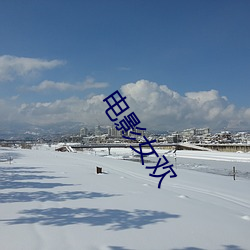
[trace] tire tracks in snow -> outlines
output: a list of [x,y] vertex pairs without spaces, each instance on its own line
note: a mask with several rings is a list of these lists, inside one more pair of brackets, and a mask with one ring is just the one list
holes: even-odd
[[235,204],[246,208],[250,209],[250,202],[246,200],[234,197],[234,196],[226,194],[219,192],[211,191],[207,189],[200,188],[196,188],[191,186],[179,184],[171,184],[171,187],[177,188],[179,189],[186,190],[198,193],[207,195],[221,199]]
[[[207,189],[194,187],[189,185],[177,184],[166,183],[160,188],[166,189],[167,186],[173,188],[175,188],[183,190],[187,190],[192,192],[206,195],[210,196],[229,202],[245,208],[250,209],[250,201],[230,195],[223,193],[214,191]],[[152,180],[140,174],[133,172],[134,171],[116,169],[109,166],[109,168],[117,172],[134,177],[135,178],[147,181],[155,184],[158,185],[158,181]]]

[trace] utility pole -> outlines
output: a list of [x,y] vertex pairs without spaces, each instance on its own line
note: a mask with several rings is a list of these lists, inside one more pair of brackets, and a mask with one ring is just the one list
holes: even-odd
[[232,173],[234,181],[236,178],[236,172],[237,172],[235,167],[233,167]]

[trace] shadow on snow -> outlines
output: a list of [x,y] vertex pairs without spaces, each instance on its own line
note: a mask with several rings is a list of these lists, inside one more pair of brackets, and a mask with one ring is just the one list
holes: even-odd
[[238,246],[234,245],[224,245],[225,249],[226,250],[246,250]]
[[0,146],[0,163],[2,159],[3,160],[7,160],[8,161],[11,157],[13,161],[14,158],[15,159],[22,158],[23,154],[16,152],[13,151],[6,148],[1,148]]
[[73,186],[73,184],[69,184],[55,183],[51,183],[33,182],[22,182],[4,181],[6,182],[1,182],[0,187],[0,189],[11,189],[28,188],[42,189],[46,189],[53,188],[63,186]]
[[125,248],[121,246],[110,246],[109,245],[108,250],[133,250],[131,249]]
[[[236,245],[223,245],[224,249],[225,250],[246,250]],[[175,249],[172,250],[206,250],[202,248],[190,247],[184,247],[186,248],[183,248],[179,249],[181,248]]]
[[10,173],[15,174],[15,173],[19,174],[28,173],[43,173],[47,172],[46,173],[50,172],[51,173],[52,171],[37,170],[37,169],[41,169],[43,167],[11,167],[11,165],[7,167],[6,166],[2,167],[0,167],[0,171],[3,173]]
[[95,192],[84,192],[80,191],[64,192],[58,192],[56,193],[44,191],[40,191],[36,192],[18,192],[0,193],[0,203],[6,203],[23,202],[27,202],[38,201],[42,202],[51,201],[55,201],[57,202],[69,200],[86,199],[104,198],[116,196],[121,196],[118,194],[110,194]]
[[42,188],[40,189],[48,188],[52,188],[60,186],[72,186],[73,184],[52,183],[34,182],[28,180],[40,180],[49,179],[66,178],[64,177],[58,177],[50,175],[41,175],[39,174],[48,173],[52,173],[48,171],[37,170],[35,170],[40,168],[34,167],[0,167],[0,189],[9,189],[30,188]]
[[156,223],[160,222],[164,222],[168,219],[179,218],[181,215],[171,214],[165,212],[146,210],[141,210],[137,209],[133,211],[129,211],[117,209],[108,209],[102,210],[95,208],[78,208],[74,209],[70,208],[50,208],[48,209],[37,209],[25,210],[19,213],[25,215],[17,219],[1,220],[6,222],[10,225],[21,224],[31,224],[38,223],[44,225],[64,226],[76,224],[87,224],[91,226],[109,226],[108,230],[123,230],[133,228],[140,229],[147,225]]

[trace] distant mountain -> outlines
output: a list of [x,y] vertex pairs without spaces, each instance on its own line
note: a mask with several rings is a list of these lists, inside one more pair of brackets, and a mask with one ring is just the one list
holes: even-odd
[[43,137],[43,138],[50,137],[54,135],[58,135],[73,134],[79,133],[80,129],[83,127],[89,127],[82,123],[73,122],[61,123],[60,123],[49,125],[39,126],[26,123],[1,122],[0,123],[0,139],[35,139]]

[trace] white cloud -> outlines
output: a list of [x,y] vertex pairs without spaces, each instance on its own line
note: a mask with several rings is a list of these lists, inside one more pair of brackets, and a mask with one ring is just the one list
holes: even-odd
[[39,92],[40,91],[48,90],[53,89],[63,91],[67,90],[72,89],[73,85],[68,83],[62,82],[57,82],[46,80],[45,80],[40,83],[40,84],[36,86],[36,85],[31,86],[29,89],[30,90]]
[[15,79],[16,77],[25,76],[34,72],[35,72],[47,69],[52,69],[56,67],[64,64],[66,62],[59,60],[46,60],[34,58],[21,57],[17,57],[8,55],[3,55],[1,56],[0,57],[0,82],[3,81],[11,81]]
[[84,82],[80,83],[73,84],[64,82],[58,82],[46,80],[42,81],[39,85],[35,85],[30,87],[29,90],[38,92],[48,90],[53,90],[51,89],[62,91],[71,91],[69,90],[76,91],[83,91],[87,89],[95,89],[104,88],[108,87],[108,83],[102,82],[95,82],[94,79],[89,77]]
[[0,99],[0,124],[1,126],[1,122],[14,122],[12,121],[20,122],[22,119],[21,115],[18,112],[16,106],[13,101],[9,100]]
[[176,129],[192,127],[199,127],[208,126],[212,128],[221,128],[229,126],[233,124],[237,126],[237,122],[242,113],[235,109],[234,105],[230,104],[224,96],[220,96],[217,90],[194,92],[187,93],[183,96],[170,89],[165,85],[160,85],[156,83],[145,80],[142,80],[135,83],[130,83],[122,86],[122,91],[125,96],[127,96],[127,101],[140,119],[143,121],[148,128]]
[[57,100],[53,102],[24,104],[21,105],[18,110],[18,113],[25,117],[25,120],[33,124],[43,125],[47,124],[51,124],[61,122],[83,122],[87,124],[95,124],[97,118],[103,121],[105,120],[105,113],[103,109],[103,104],[102,100],[105,98],[104,95],[97,95],[92,97],[85,100],[74,97],[62,100]]
[[13,101],[17,100],[19,97],[19,95],[15,95],[14,97],[13,95],[10,99]]
[[128,67],[127,67],[121,66],[123,67],[118,67],[117,70],[120,71],[128,71],[132,70]]
[[215,90],[212,90],[208,91],[192,92],[188,92],[184,95],[190,99],[197,101],[197,103],[201,104],[201,105],[205,103],[210,101],[214,101],[220,98],[225,99],[221,97],[219,97],[219,92]]
[[[189,92],[182,96],[178,93],[170,89],[165,85],[160,85],[156,83],[145,80],[141,80],[134,83],[129,83],[122,86],[120,93],[128,98],[126,100],[130,107],[119,119],[128,114],[134,111],[141,121],[141,126],[145,127],[149,130],[152,129],[177,130],[192,127],[209,127],[213,129],[221,129],[225,128],[232,129],[249,129],[250,125],[250,107],[238,109],[216,90],[203,91],[197,92]],[[95,95],[84,99],[73,97],[67,99],[50,102],[24,103],[18,106],[14,101],[7,103],[3,101],[0,102],[1,120],[4,120],[6,116],[9,119],[26,121],[37,125],[71,121],[76,122],[83,122],[86,124],[96,124],[98,119],[102,125],[112,124],[104,112],[109,106],[102,101],[108,95]]]

